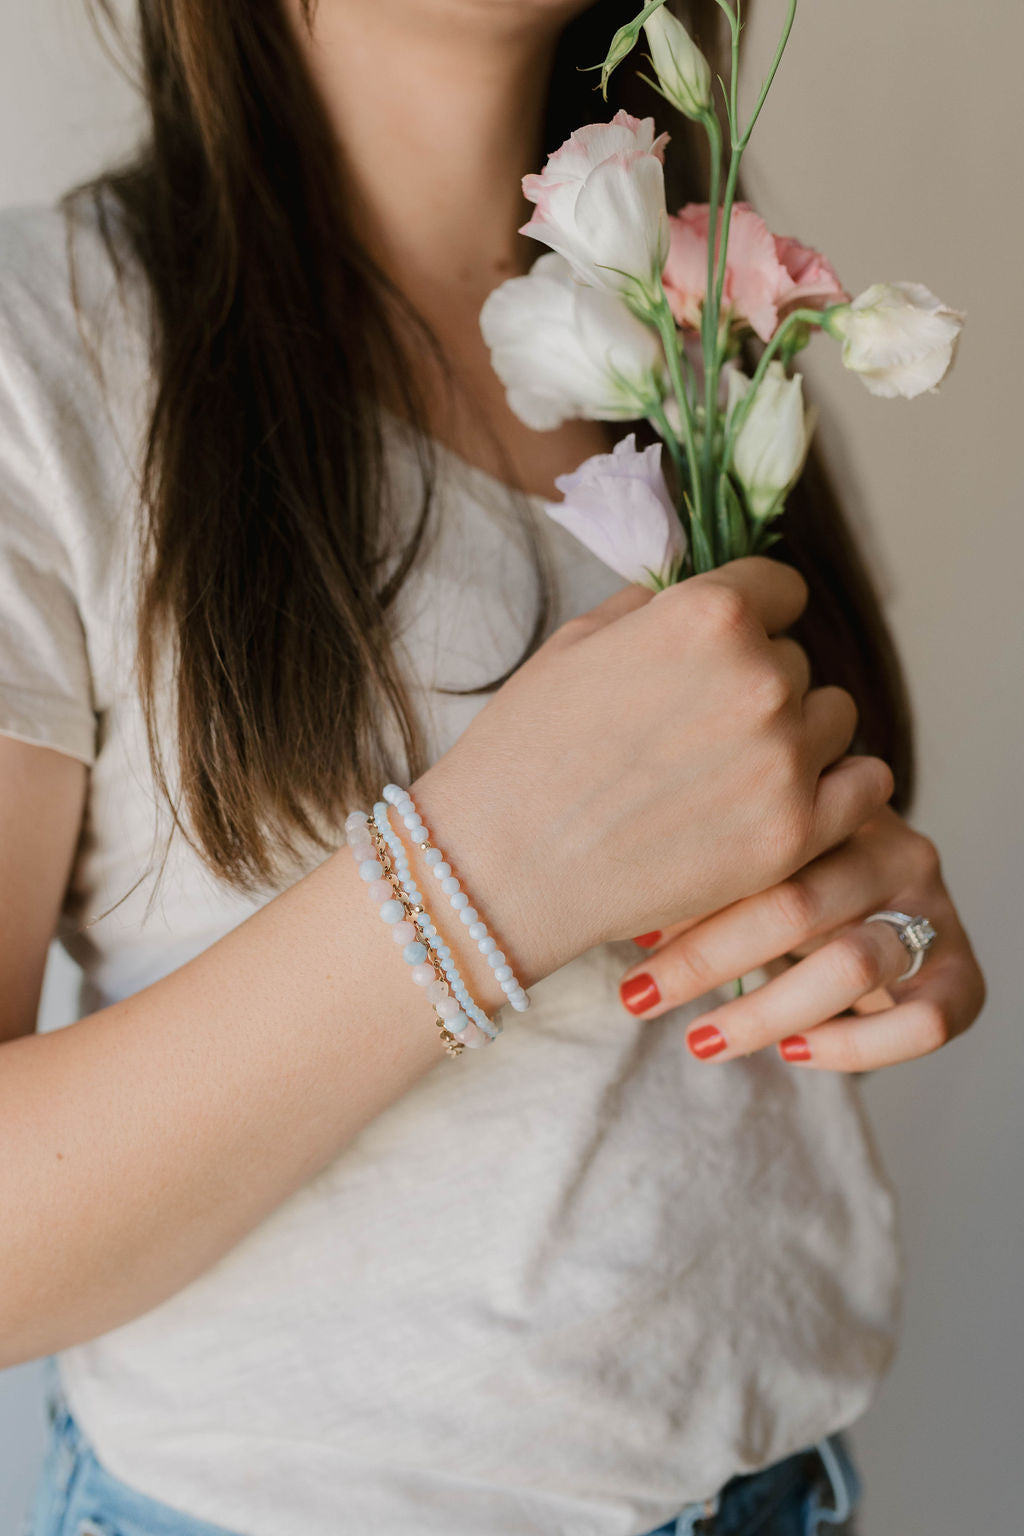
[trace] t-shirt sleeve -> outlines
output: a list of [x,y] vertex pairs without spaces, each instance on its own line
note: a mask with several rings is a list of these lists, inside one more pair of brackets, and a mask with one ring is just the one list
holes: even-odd
[[90,765],[95,761],[97,724],[85,629],[75,588],[72,552],[74,530],[67,518],[66,499],[54,468],[61,452],[61,402],[48,391],[45,366],[20,344],[16,304],[0,273],[0,350],[0,733],[60,750]]

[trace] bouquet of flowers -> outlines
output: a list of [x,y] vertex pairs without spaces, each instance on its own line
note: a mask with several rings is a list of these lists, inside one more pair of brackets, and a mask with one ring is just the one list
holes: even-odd
[[[742,125],[737,104],[742,0],[717,0],[732,30],[730,80],[720,79],[728,127],[727,146],[714,105],[710,65],[684,27],[658,0],[652,0],[614,36],[602,68],[601,89],[645,34],[655,79],[644,76],[672,106],[705,129],[709,148],[709,200],[668,215],[662,161],[668,134],[657,134],[655,122],[619,111],[610,122],[579,128],[522,187],[536,211],[521,231],[550,247],[525,276],[508,279],[488,296],[479,321],[512,410],[530,427],[547,431],[572,418],[650,422],[662,441],[638,451],[634,433],[555,482],[565,499],[546,510],[623,577],[659,588],[771,546],[788,494],[802,471],[815,424],[792,361],[819,330],[841,342],[843,363],[876,395],[910,397],[935,389],[951,367],[964,317],[917,282],[878,282],[853,299],[823,255],[793,238],[775,236],[750,205],[736,198],[739,166],[789,40],[798,0],[790,0],[779,44],[750,118]],[[750,378],[741,370],[739,353],[751,334],[764,344]],[[674,468],[671,489],[662,471],[662,442]]]

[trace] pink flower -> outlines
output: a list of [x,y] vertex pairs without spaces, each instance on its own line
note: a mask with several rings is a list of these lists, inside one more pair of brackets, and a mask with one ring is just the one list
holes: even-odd
[[596,455],[586,460],[575,472],[557,478],[555,484],[565,497],[562,503],[545,502],[545,511],[626,580],[658,589],[676,580],[685,550],[684,534],[661,470],[661,443],[652,445],[641,451],[636,450],[635,434],[630,434],[616,444],[612,454]]
[[523,193],[537,208],[521,232],[544,243],[567,259],[579,281],[649,303],[654,299],[669,246],[662,161],[667,134],[655,137],[653,117],[640,120],[620,110],[609,123],[581,127],[549,158],[542,173],[523,177]]
[[[732,325],[753,329],[764,342],[770,340],[782,318],[797,305],[816,308],[850,299],[833,268],[821,254],[789,237],[776,237],[748,203],[736,203],[731,214],[722,307],[731,311]],[[670,248],[662,279],[671,308],[679,324],[698,329],[707,286],[709,209],[707,204],[688,204],[669,220]],[[721,227],[719,223],[716,256],[720,247]]]

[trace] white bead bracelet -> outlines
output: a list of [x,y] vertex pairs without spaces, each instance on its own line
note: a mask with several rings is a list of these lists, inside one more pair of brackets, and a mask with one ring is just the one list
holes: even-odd
[[[520,1013],[530,1006],[530,996],[515,977],[512,968],[476,909],[469,904],[469,899],[441,850],[431,843],[429,833],[408,791],[394,784],[389,784],[382,790],[384,824],[390,829],[386,806],[391,805],[402,819],[404,825],[423,853],[424,859],[468,930],[468,936],[476,942],[479,951],[486,957],[510,1005]],[[453,991],[472,1018],[477,1019],[471,1008],[476,1008],[467,992],[464,999],[453,985]],[[379,802],[374,814],[380,826]]]

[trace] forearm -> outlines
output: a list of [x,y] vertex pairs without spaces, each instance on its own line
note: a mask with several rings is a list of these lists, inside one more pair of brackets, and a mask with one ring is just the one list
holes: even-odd
[[[345,847],[197,957],[150,987],[65,1028],[0,1045],[0,1368],[95,1337],[154,1307],[209,1267],[434,1067],[458,1072],[462,1062],[445,1057],[430,1005],[414,984]],[[473,996],[491,1014],[504,999],[490,969],[434,899],[431,914],[449,937]]]

